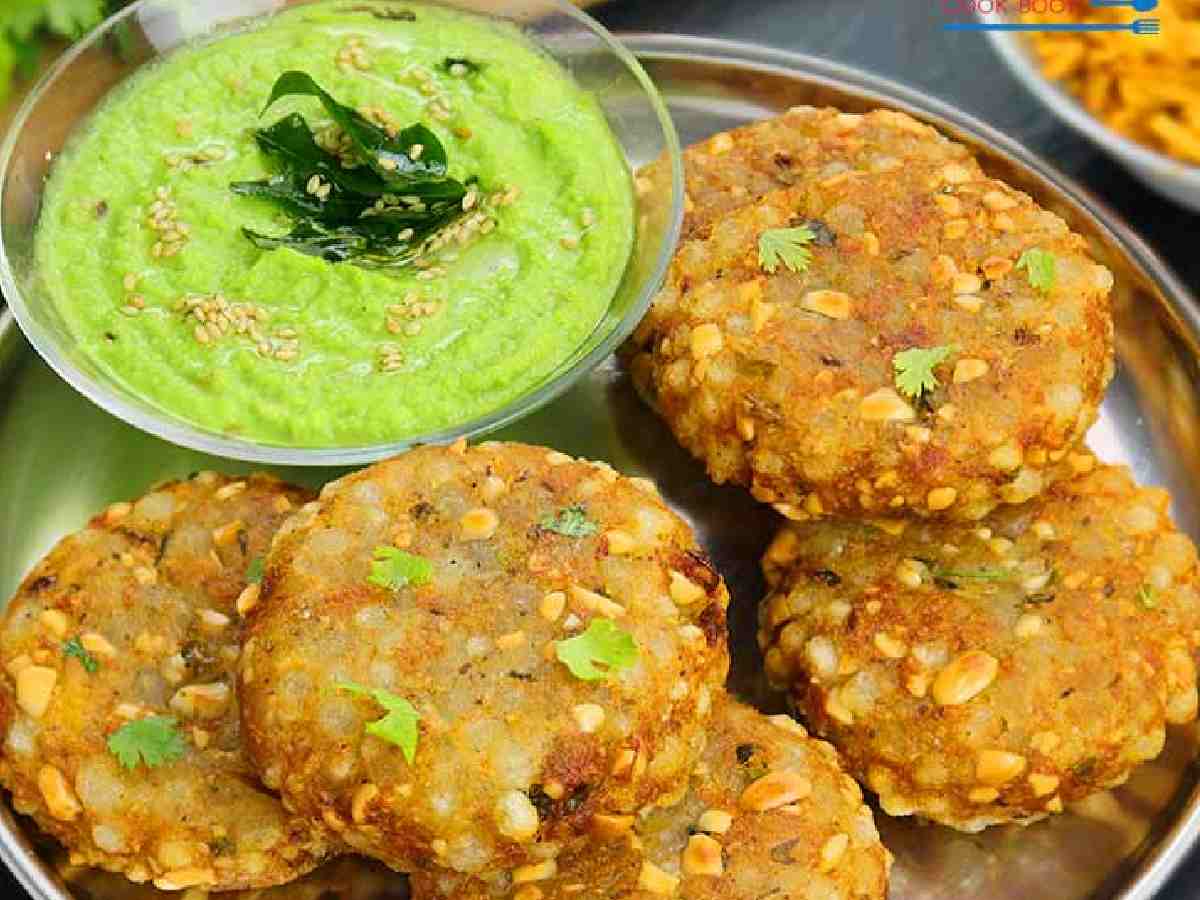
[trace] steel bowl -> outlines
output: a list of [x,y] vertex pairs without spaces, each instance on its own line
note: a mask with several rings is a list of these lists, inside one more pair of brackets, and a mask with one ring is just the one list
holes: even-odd
[[[1019,33],[991,30],[985,33],[1008,68],[1035,97],[1057,117],[1123,164],[1147,185],[1164,196],[1200,212],[1200,167],[1177,160],[1119,134],[1097,118],[1057,82],[1045,76],[1028,43]],[[977,12],[976,17],[983,24],[1000,24],[1008,21],[1003,14]]]

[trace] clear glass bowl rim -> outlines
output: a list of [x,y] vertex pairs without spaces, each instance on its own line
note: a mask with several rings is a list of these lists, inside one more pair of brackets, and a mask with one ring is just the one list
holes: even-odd
[[[566,0],[541,0],[594,34],[636,80],[653,109],[664,140],[671,169],[670,205],[665,240],[649,273],[637,290],[637,297],[616,326],[570,368],[495,411],[455,426],[394,441],[347,447],[292,447],[244,440],[201,429],[167,413],[135,406],[77,367],[35,321],[13,273],[6,246],[0,240],[0,290],[24,336],[44,361],[75,390],[110,414],[143,431],[177,445],[224,458],[271,465],[329,467],[366,464],[398,454],[417,445],[450,443],[458,439],[479,437],[514,423],[559,397],[608,358],[631,333],[645,315],[671,261],[681,233],[684,201],[684,180],[681,147],[677,131],[661,94],[634,54],[594,18]],[[30,117],[49,89],[70,66],[121,23],[162,0],[139,0],[114,14],[69,48],[39,79],[17,111],[0,146],[0,193],[4,190],[17,145]],[[4,198],[0,194],[0,235],[4,229]],[[270,17],[279,11],[247,15],[247,20]],[[437,4],[440,0],[415,0]]]

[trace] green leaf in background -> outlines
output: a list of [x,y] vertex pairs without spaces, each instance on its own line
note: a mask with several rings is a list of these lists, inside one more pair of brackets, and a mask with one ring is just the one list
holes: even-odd
[[36,72],[44,49],[51,40],[76,40],[101,23],[105,18],[127,5],[132,0],[3,0],[0,4],[0,103],[9,98],[17,79],[28,81]]
[[99,24],[104,19],[106,12],[106,3],[102,0],[49,0],[46,4],[46,22],[51,32],[68,37],[77,37]]

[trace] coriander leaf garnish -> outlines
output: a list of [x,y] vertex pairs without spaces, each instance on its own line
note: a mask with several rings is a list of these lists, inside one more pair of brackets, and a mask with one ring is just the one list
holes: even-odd
[[176,719],[163,716],[154,716],[128,722],[108,737],[107,746],[124,768],[132,770],[142,763],[150,769],[179,759],[186,753],[186,743],[178,728]]
[[1139,586],[1137,597],[1138,601],[1142,607],[1149,610],[1157,607],[1157,597],[1155,589],[1150,584],[1143,584]]
[[367,733],[400,747],[408,763],[413,764],[418,743],[420,715],[409,701],[385,690],[371,688],[351,682],[338,682],[338,690],[357,696],[371,699],[387,712],[384,717],[367,725],[365,729]]
[[958,350],[954,345],[944,345],[927,348],[915,347],[896,353],[893,357],[893,367],[895,374],[895,383],[899,392],[914,400],[939,386],[939,382],[933,370]]
[[477,73],[482,70],[482,65],[467,58],[459,57],[447,57],[441,65],[442,69],[449,74],[456,77],[461,77]]
[[557,659],[566,665],[575,677],[587,681],[605,680],[611,673],[632,667],[638,659],[638,646],[633,636],[608,619],[597,618],[592,620],[587,629],[574,637],[554,643]]
[[234,194],[269,201],[295,219],[291,233],[274,236],[243,228],[245,236],[262,250],[286,248],[334,262],[352,261],[361,266],[396,267],[411,264],[428,239],[463,216],[467,185],[449,177],[446,150],[434,132],[420,123],[394,132],[376,124],[357,111],[338,102],[304,72],[291,71],[277,79],[263,113],[281,98],[297,95],[316,97],[335,123],[333,138],[323,132],[320,141],[302,114],[293,113],[254,134],[261,151],[281,169],[267,180],[231,183]]
[[1052,253],[1036,248],[1030,248],[1023,252],[1015,266],[1018,270],[1025,269],[1030,285],[1042,293],[1048,293],[1053,289],[1056,279],[1056,258]]
[[245,573],[245,580],[247,583],[258,584],[262,582],[265,572],[265,559],[261,556],[257,556],[252,559]]
[[82,644],[80,638],[76,637],[63,642],[62,649],[64,656],[77,658],[85,670],[90,674],[96,673],[99,668],[99,662]]
[[587,518],[586,510],[581,504],[560,509],[556,514],[544,517],[539,524],[543,530],[550,531],[570,538],[581,538],[593,535],[598,531],[598,525]]
[[804,272],[808,267],[813,257],[806,245],[812,242],[816,236],[813,231],[805,226],[788,228],[767,229],[760,234],[758,243],[760,268],[773,275],[781,263],[794,272]]
[[419,587],[429,583],[432,578],[432,565],[429,560],[394,547],[380,546],[375,549],[368,582],[372,584],[386,589],[399,590],[407,586]]

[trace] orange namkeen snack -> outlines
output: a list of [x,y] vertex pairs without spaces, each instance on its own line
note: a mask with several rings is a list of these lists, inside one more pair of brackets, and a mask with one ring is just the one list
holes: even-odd
[[[1062,84],[1087,110],[1119,134],[1179,160],[1200,165],[1200,0],[1163,0],[1153,12],[1145,14],[1161,20],[1160,34],[1148,35],[1125,32],[1069,32],[1033,33],[1030,39],[1045,76]],[[1134,16],[1128,8],[1086,10],[1080,21],[1129,23]],[[1025,14],[1023,21],[1061,22],[1063,17],[1049,14]]]

